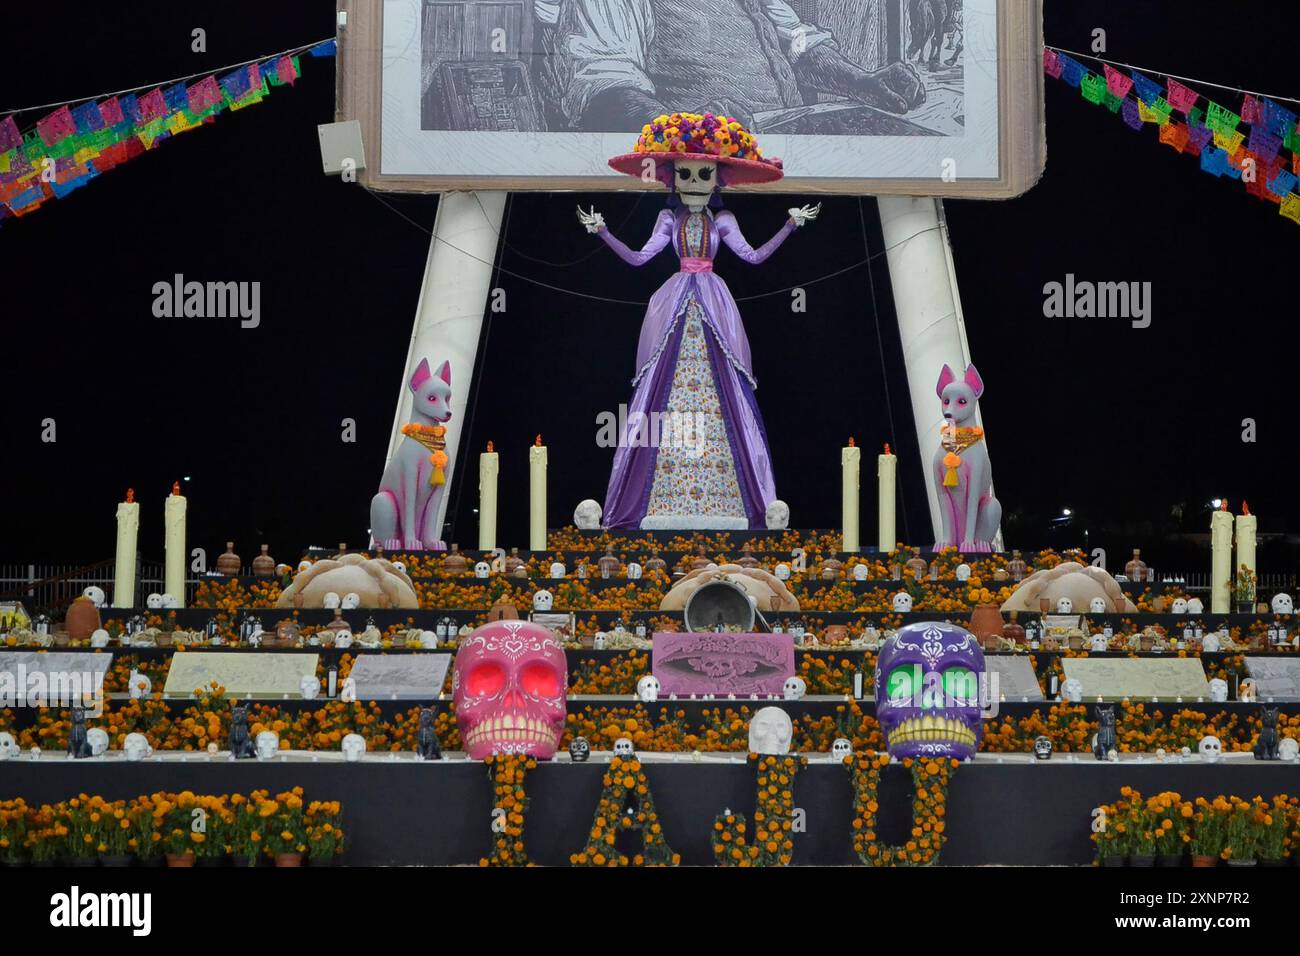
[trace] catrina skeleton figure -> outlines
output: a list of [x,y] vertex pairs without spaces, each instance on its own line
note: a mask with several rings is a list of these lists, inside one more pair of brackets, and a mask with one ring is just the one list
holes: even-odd
[[641,267],[671,243],[681,267],[651,298],[641,329],[627,423],[619,439],[604,505],[605,527],[655,529],[764,529],[766,509],[777,497],[765,427],[756,401],[749,343],[735,302],[726,283],[712,269],[721,244],[752,266],[766,261],[794,230],[817,218],[821,205],[789,209],[789,220],[768,242],[756,249],[747,242],[733,213],[720,209],[719,192],[728,185],[774,182],[784,175],[779,160],[763,158],[754,137],[738,123],[721,116],[682,113],[662,116],[645,126],[633,152],[609,160],[618,172],[661,182],[673,192],[669,207],[659,213],[652,236],[638,252],[611,234],[598,211],[578,209],[579,221],[628,264]]

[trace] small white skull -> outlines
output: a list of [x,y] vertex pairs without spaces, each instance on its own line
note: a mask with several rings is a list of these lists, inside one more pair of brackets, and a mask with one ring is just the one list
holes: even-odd
[[108,750],[109,744],[109,735],[102,728],[96,727],[92,727],[87,730],[87,741],[91,748],[92,756],[98,757],[102,755]]
[[659,680],[652,675],[645,675],[638,680],[636,687],[637,699],[643,702],[653,702],[657,701],[661,686]]
[[970,565],[963,563],[957,566],[955,570],[956,579],[961,582],[965,582],[970,579],[972,572]]
[[1275,595],[1271,601],[1271,608],[1274,614],[1281,615],[1291,615],[1294,611],[1293,598],[1288,594],[1283,592]]
[[303,700],[314,700],[319,695],[320,689],[320,684],[318,679],[313,675],[304,674],[300,679],[300,694]]
[[629,758],[634,756],[634,747],[632,741],[628,738],[623,737],[616,740],[613,751],[616,756],[623,758]]
[[137,762],[144,759],[152,754],[152,748],[144,734],[138,733],[131,733],[126,736],[123,745],[124,755],[128,761]]
[[143,699],[149,697],[152,692],[152,683],[149,677],[136,670],[131,670],[128,679],[128,692],[131,699]]
[[264,731],[257,734],[255,741],[256,755],[259,760],[272,760],[279,751],[279,735],[272,731]]
[[574,512],[574,525],[581,530],[599,530],[603,511],[601,505],[593,499],[585,499],[579,503]]
[[1090,650],[1095,653],[1104,652],[1108,649],[1109,642],[1104,634],[1093,634],[1090,640]]
[[903,613],[910,612],[913,606],[913,600],[910,594],[905,591],[900,591],[893,596],[892,603],[892,607],[895,612]]
[[1209,681],[1210,700],[1213,702],[1225,702],[1227,699],[1228,689],[1228,685],[1226,681],[1220,678],[1214,678]]
[[159,593],[150,593],[146,599],[146,606],[150,609],[161,609],[163,606],[163,596]]
[[832,759],[839,762],[852,755],[852,743],[847,739],[842,737],[834,739],[831,750]]
[[805,680],[798,676],[791,676],[784,681],[783,688],[783,698],[788,701],[796,701],[802,699],[806,693],[807,685]]
[[0,761],[5,761],[18,758],[21,754],[21,750],[16,740],[13,735],[7,732],[0,732]]
[[489,564],[483,560],[475,564],[474,569],[475,577],[481,579],[487,579],[490,575],[491,569]]
[[103,628],[99,628],[92,632],[90,639],[90,646],[93,648],[104,648],[108,646],[110,639],[109,632]]
[[1193,614],[1202,614],[1204,611],[1204,606],[1202,600],[1199,598],[1193,597],[1188,600],[1187,605],[1187,612]]
[[339,609],[341,605],[341,598],[338,593],[331,591],[323,595],[322,604],[323,608],[329,610]]
[[340,606],[344,610],[350,610],[357,609],[361,603],[360,595],[355,592],[350,592],[343,596]]
[[860,582],[868,580],[870,572],[867,565],[859,563],[853,566],[853,576],[854,580]]
[[765,514],[766,527],[770,530],[785,530],[789,524],[790,512],[788,504],[777,498],[768,505]]
[[1070,614],[1073,610],[1073,601],[1068,597],[1063,596],[1058,599],[1057,604],[1057,612],[1061,614]]
[[349,733],[342,739],[341,748],[346,762],[360,762],[366,750],[366,742],[364,737],[355,733]]
[[1061,696],[1063,701],[1074,703],[1081,702],[1083,695],[1083,686],[1081,681],[1076,678],[1071,678],[1064,681],[1061,687]]
[[550,565],[549,573],[549,577],[553,579],[560,579],[566,577],[566,567],[563,563],[555,562]]
[[177,597],[169,593],[164,593],[162,596],[162,607],[166,609],[176,609],[181,607],[180,602]]
[[1211,632],[1205,634],[1202,639],[1202,651],[1211,653],[1218,652],[1221,646],[1220,642],[1220,638],[1217,632]]
[[1107,613],[1107,607],[1105,599],[1101,597],[1093,597],[1089,603],[1089,612],[1095,614]]
[[788,754],[793,734],[792,720],[782,708],[769,706],[759,709],[752,718],[749,727],[749,752],[761,754],[780,755]]
[[791,570],[789,565],[785,563],[778,563],[774,569],[774,573],[778,580],[785,581],[789,580],[791,574]]
[[1220,758],[1222,754],[1222,746],[1219,738],[1212,735],[1207,735],[1201,739],[1198,745],[1198,751],[1202,760],[1206,762],[1217,762]]
[[1295,761],[1300,758],[1300,743],[1295,738],[1285,737],[1279,743],[1278,751],[1280,759],[1286,761]]
[[1171,607],[1172,614],[1186,614],[1188,610],[1188,603],[1186,599],[1182,597],[1178,597],[1173,600]]
[[337,648],[344,649],[351,647],[353,640],[353,633],[349,630],[340,630],[335,633],[333,645]]
[[102,608],[105,603],[105,592],[97,586],[90,586],[83,591],[83,595],[91,600],[95,607]]
[[627,566],[627,577],[631,580],[636,580],[642,577],[643,570],[641,565],[636,562],[630,562]]
[[539,589],[533,596],[533,610],[540,612],[550,612],[553,607],[553,593],[545,589]]

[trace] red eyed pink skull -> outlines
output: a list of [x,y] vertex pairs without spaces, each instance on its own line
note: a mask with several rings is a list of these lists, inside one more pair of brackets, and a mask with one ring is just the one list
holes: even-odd
[[503,620],[483,625],[461,640],[453,667],[453,694],[458,726],[465,750],[473,760],[496,754],[526,754],[543,760],[552,758],[564,730],[567,690],[567,666],[565,652],[550,630],[527,621]]

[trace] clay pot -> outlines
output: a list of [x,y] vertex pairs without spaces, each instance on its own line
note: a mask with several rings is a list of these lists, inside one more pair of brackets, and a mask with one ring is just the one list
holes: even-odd
[[645,562],[644,567],[645,572],[662,571],[666,569],[667,565],[665,560],[659,556],[659,552],[657,548],[652,548],[651,557]]
[[600,575],[604,580],[616,576],[620,567],[620,561],[613,553],[612,546],[606,549],[606,553],[599,559],[598,564]]
[[997,639],[1003,636],[1005,624],[997,604],[980,604],[974,610],[971,617],[970,630],[981,642],[986,648],[997,646]]
[[195,857],[193,853],[188,853],[180,854],[166,853],[166,862],[168,867],[193,867],[195,862]]
[[501,598],[488,610],[488,621],[512,620],[516,620],[519,616],[517,607],[510,601],[505,598]]
[[275,855],[275,867],[301,867],[302,863],[302,854],[296,853],[280,853]]
[[690,568],[693,571],[705,568],[712,562],[701,552],[691,559]]
[[526,562],[518,556],[518,547],[513,547],[510,554],[505,561],[505,572],[509,575],[515,575],[521,568],[526,570]]
[[228,576],[237,576],[242,568],[241,557],[233,552],[233,541],[228,541],[226,551],[217,558],[216,567],[218,573]]
[[82,596],[74,600],[68,610],[65,621],[68,636],[71,641],[88,641],[92,633],[101,627],[101,619],[99,610],[89,598]]
[[334,611],[334,618],[326,624],[326,629],[336,634],[342,631],[351,631],[351,627],[342,617],[342,610],[337,608]]
[[253,559],[252,566],[253,573],[256,577],[263,578],[270,578],[275,575],[276,561],[268,554],[269,546],[263,543],[260,547],[260,554]]
[[843,566],[842,562],[832,557],[824,560],[821,570],[821,576],[822,580],[832,581],[838,579]]
[[452,543],[448,553],[443,559],[443,570],[449,574],[461,574],[468,570],[469,565],[468,561],[465,557],[459,550],[459,544]]
[[757,566],[759,562],[753,555],[753,543],[747,540],[742,547],[742,555],[736,562],[739,566],[747,568],[752,568]]
[[1018,645],[1024,645],[1026,638],[1024,628],[1014,620],[1004,623],[1002,630],[1002,637],[1007,640],[1013,641]]

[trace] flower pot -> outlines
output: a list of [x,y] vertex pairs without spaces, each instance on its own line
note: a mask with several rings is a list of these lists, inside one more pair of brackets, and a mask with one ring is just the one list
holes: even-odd
[[130,855],[106,855],[100,857],[100,865],[106,867],[129,867],[133,865],[134,857]]
[[275,855],[275,867],[300,867],[302,864],[302,854],[298,853],[280,853]]
[[995,648],[998,640],[1002,635],[1004,623],[998,604],[981,604],[976,606],[971,615],[970,630],[981,642],[987,649],[990,645],[990,639]]
[[1195,868],[1208,868],[1217,867],[1219,862],[1218,857],[1209,855],[1192,855],[1192,866]]
[[1129,866],[1134,867],[1146,868],[1153,867],[1155,862],[1155,857],[1147,855],[1135,855],[1129,857]]
[[1165,854],[1156,856],[1156,867],[1179,867],[1183,865],[1184,859],[1183,855],[1171,854]]
[[1112,855],[1100,858],[1100,865],[1104,867],[1120,867],[1126,865],[1127,861],[1127,857]]
[[195,857],[193,853],[186,852],[182,854],[166,853],[166,865],[169,867],[193,867],[195,864]]

